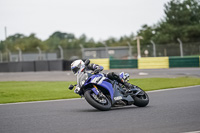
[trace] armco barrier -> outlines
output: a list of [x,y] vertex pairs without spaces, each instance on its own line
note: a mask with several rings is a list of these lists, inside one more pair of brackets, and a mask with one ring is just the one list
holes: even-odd
[[199,67],[199,57],[169,57],[169,65],[171,68],[174,67]]
[[111,69],[120,68],[137,68],[138,66],[137,59],[133,59],[123,60],[115,59],[111,59],[110,62],[110,67]]
[[63,60],[50,60],[52,61],[48,61],[49,69],[49,71],[62,71],[63,69]]
[[35,61],[35,71],[49,71],[49,68],[48,61]]
[[169,68],[169,58],[167,57],[144,57],[146,58],[142,58],[138,59],[138,69],[154,69],[165,68]]
[[22,72],[28,72],[35,71],[35,62],[33,61],[24,61],[26,62],[22,62]]
[[104,67],[104,70],[109,70],[110,66],[109,67],[110,62],[109,64],[109,59],[108,58],[105,58],[101,59],[90,59],[90,62],[96,64],[100,65]]

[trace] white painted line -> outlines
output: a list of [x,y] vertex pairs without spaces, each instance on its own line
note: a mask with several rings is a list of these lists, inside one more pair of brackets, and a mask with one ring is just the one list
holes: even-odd
[[[0,106],[3,105],[17,105],[24,104],[39,103],[43,103],[54,102],[65,101],[69,101],[80,100],[84,98],[74,98],[72,99],[65,99],[53,100],[39,101],[25,102],[10,103],[0,104]],[[168,91],[173,90],[186,89],[194,87],[200,87],[200,85],[196,85],[194,86],[181,87],[177,88],[172,88],[159,90],[147,91],[147,93],[152,93],[157,92]]]
[[141,72],[137,75],[143,76],[148,75],[148,73]]
[[2,105],[15,105],[24,104],[28,104],[31,103],[29,104],[34,103],[43,103],[54,102],[65,101],[69,101],[80,100],[84,98],[73,98],[71,99],[65,99],[53,100],[39,101],[25,102],[9,103],[1,104],[0,103],[0,107]]
[[200,85],[195,85],[193,86],[182,87],[174,88],[163,89],[159,90],[147,91],[147,93],[160,92],[164,91],[177,90],[182,89],[186,89],[194,87],[200,87]]
[[182,132],[185,133],[200,133],[200,131],[193,131],[191,132]]

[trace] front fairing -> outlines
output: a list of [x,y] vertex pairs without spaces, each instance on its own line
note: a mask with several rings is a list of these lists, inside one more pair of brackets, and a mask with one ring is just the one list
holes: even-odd
[[88,78],[84,85],[85,86],[89,85],[90,84],[94,84],[106,89],[107,90],[109,91],[111,99],[113,99],[114,90],[112,85],[109,81],[108,83],[109,79],[102,74],[95,74],[97,75],[92,75],[89,77]]

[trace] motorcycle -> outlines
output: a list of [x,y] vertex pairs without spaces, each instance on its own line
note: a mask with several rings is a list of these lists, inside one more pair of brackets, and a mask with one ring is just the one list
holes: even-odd
[[[102,111],[106,111],[111,109],[111,107],[115,107],[133,105],[140,107],[144,107],[148,105],[149,101],[149,98],[145,91],[143,91],[140,87],[133,85],[131,89],[126,89],[125,86],[119,83],[115,80],[111,80],[107,78],[105,74],[101,73],[94,74],[86,71],[83,69],[78,73],[77,78],[77,85],[70,85],[69,88],[71,91],[75,86],[79,87],[79,92],[78,94],[85,98],[88,103],[95,108]],[[90,62],[89,60],[86,60],[85,65],[87,66]],[[122,79],[124,75],[124,74],[123,72],[119,74]]]

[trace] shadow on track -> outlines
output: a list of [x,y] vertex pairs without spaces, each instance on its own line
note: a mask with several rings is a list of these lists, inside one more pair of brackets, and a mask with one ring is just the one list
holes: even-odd
[[73,112],[110,112],[114,111],[129,110],[131,109],[134,110],[132,109],[136,110],[140,109],[151,108],[151,106],[142,107],[130,106],[123,106],[119,107],[113,107],[108,111],[101,111],[94,108],[95,109],[88,109],[80,110],[82,109],[78,110],[73,110]]
[[130,106],[123,106],[121,107],[113,107],[112,106],[111,111],[123,110],[136,109],[143,109],[151,107],[151,106],[142,107]]

